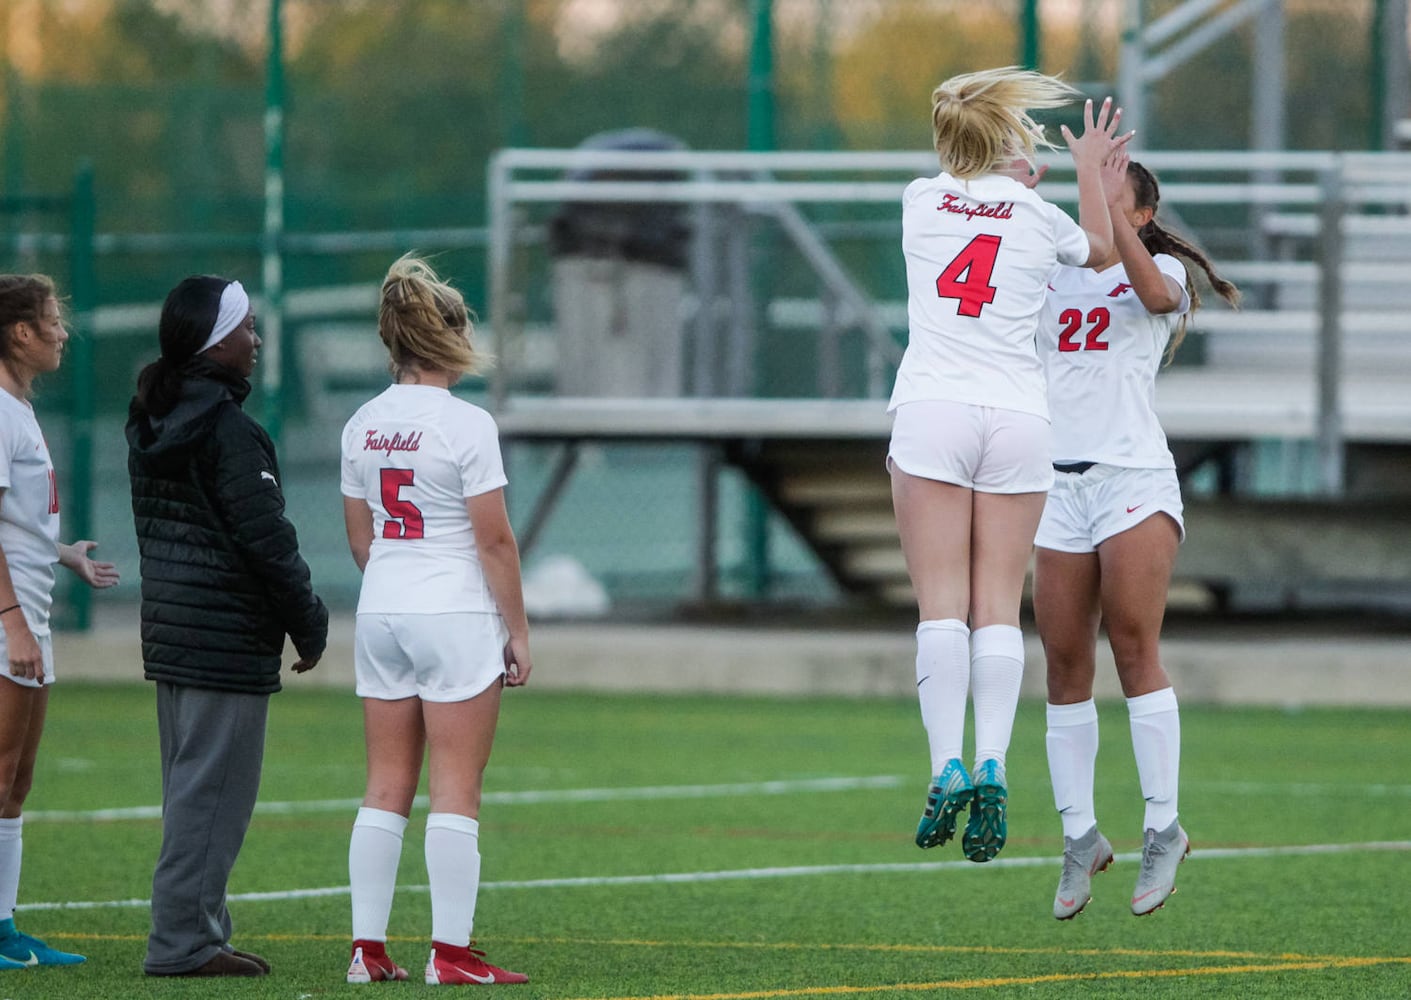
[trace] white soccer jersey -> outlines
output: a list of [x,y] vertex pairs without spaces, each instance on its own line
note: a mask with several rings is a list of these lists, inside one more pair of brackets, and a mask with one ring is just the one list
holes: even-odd
[[358,613],[438,613],[499,611],[483,575],[465,499],[503,487],[506,482],[495,423],[489,413],[435,386],[395,384],[362,406],[346,424],[342,438],[342,495],[367,501],[373,513],[373,542],[360,593]]
[[1043,371],[1033,346],[1049,278],[1057,264],[1083,265],[1091,252],[1087,235],[1071,218],[1016,180],[997,174],[966,182],[944,174],[911,182],[903,196],[903,250],[907,272],[909,337],[888,410],[914,400],[942,400],[1010,409],[1047,417]]
[[32,633],[37,636],[50,634],[49,619],[57,560],[60,522],[56,476],[48,448],[31,405],[0,389],[0,488],[5,489],[0,502],[0,547],[4,551],[15,592]]
[[[1159,315],[1148,312],[1128,280],[1121,263],[1100,272],[1081,268],[1059,268],[1051,282],[1038,343],[1047,373],[1055,463],[1090,461],[1133,468],[1174,468],[1174,461],[1155,410],[1155,381],[1168,341],[1191,303],[1184,293],[1177,311]],[[1178,258],[1160,253],[1154,259],[1161,271],[1185,287],[1187,273]]]

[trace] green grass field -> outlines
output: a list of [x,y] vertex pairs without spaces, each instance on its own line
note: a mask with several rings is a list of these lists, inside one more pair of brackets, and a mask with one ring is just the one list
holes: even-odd
[[[531,974],[529,986],[496,988],[520,997],[895,997],[962,992],[999,997],[1406,997],[1411,991],[1411,721],[1405,711],[1272,711],[1185,706],[1181,817],[1195,845],[1170,904],[1147,919],[1129,915],[1142,808],[1122,705],[1103,705],[1098,810],[1119,862],[1094,882],[1095,900],[1074,922],[1058,923],[1049,915],[1062,843],[1043,760],[1043,705],[1023,704],[1010,757],[1010,844],[991,865],[965,863],[956,842],[924,853],[910,843],[928,777],[920,715],[911,701],[754,700],[542,694],[530,689],[508,694],[480,823],[484,874],[475,935],[496,963]],[[421,848],[423,806],[408,831],[389,949],[414,975],[410,984],[345,985],[348,929],[346,843],[362,781],[360,710],[352,694],[293,689],[273,698],[261,802],[231,885],[236,945],[265,954],[275,968],[267,979],[240,981],[147,980],[141,973],[151,869],[159,839],[159,780],[152,692],[149,687],[59,685],[28,810],[19,926],[90,956],[84,967],[3,973],[0,998],[268,997],[292,1000],[363,993],[420,994],[430,923]]]

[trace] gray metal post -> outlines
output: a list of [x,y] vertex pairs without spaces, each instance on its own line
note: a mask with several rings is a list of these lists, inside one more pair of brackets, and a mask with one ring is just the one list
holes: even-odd
[[[717,396],[720,346],[719,296],[719,206],[703,201],[695,204],[692,209],[691,275],[696,307],[691,327],[692,349],[690,394],[697,396]],[[708,172],[698,172],[693,179],[705,181],[711,179]]]
[[488,167],[487,185],[488,221],[488,283],[490,324],[494,339],[496,362],[491,371],[490,386],[490,399],[493,411],[502,412],[507,399],[510,361],[507,346],[510,308],[509,303],[510,287],[509,272],[512,249],[511,208],[507,201],[508,167],[505,161],[505,152],[492,154]]
[[[1283,0],[1273,0],[1264,4],[1257,13],[1253,35],[1253,84],[1250,144],[1252,149],[1261,151],[1285,149],[1286,130],[1285,91],[1285,16]],[[1251,256],[1255,259],[1268,259],[1271,255],[1270,241],[1265,222],[1273,207],[1261,201],[1253,206],[1249,233]],[[1276,184],[1282,179],[1280,171],[1263,169],[1255,172],[1253,179],[1258,184]],[[1262,303],[1267,309],[1268,301]]]
[[280,0],[270,0],[264,131],[265,144],[264,215],[262,238],[262,280],[264,310],[260,317],[262,348],[262,383],[264,390],[265,429],[276,442],[281,437],[283,421],[283,276],[284,188],[283,153],[284,123],[284,88]]
[[747,397],[754,393],[757,375],[755,368],[756,355],[755,298],[752,282],[751,249],[754,227],[751,219],[736,207],[726,209],[731,214],[727,223],[726,250],[727,286],[731,316],[729,346],[724,360],[725,372],[721,392],[726,396]]
[[1342,268],[1343,246],[1342,224],[1345,212],[1341,156],[1337,163],[1321,175],[1322,202],[1320,212],[1319,268],[1320,272],[1319,312],[1320,318],[1317,347],[1317,433],[1321,485],[1324,493],[1331,496],[1342,495],[1344,484],[1344,443],[1340,400],[1342,359]]
[[1397,148],[1396,129],[1398,121],[1411,116],[1411,64],[1411,54],[1408,50],[1407,38],[1408,28],[1408,0],[1383,0],[1381,11],[1383,20],[1380,26],[1380,37],[1383,48],[1382,62],[1384,78],[1381,85],[1381,107],[1373,110],[1381,117],[1382,148],[1389,150]]
[[1146,115],[1146,96],[1143,69],[1145,61],[1145,44],[1142,36],[1144,27],[1144,0],[1125,0],[1121,33],[1118,79],[1118,104],[1123,110],[1123,129],[1136,127],[1138,130],[1131,143],[1132,148],[1144,148],[1150,127]]
[[1286,118],[1284,104],[1285,82],[1285,16],[1283,0],[1271,0],[1260,7],[1256,16],[1253,34],[1253,98],[1251,129],[1251,148],[1258,150],[1279,150],[1285,147]]
[[707,444],[697,450],[697,495],[699,499],[698,514],[696,575],[693,588],[699,605],[711,605],[718,597],[718,551],[719,475],[722,462],[719,445]]
[[825,398],[837,398],[842,395],[842,375],[841,342],[843,327],[838,315],[840,306],[839,298],[836,292],[825,285],[820,289],[819,298],[822,309],[822,319],[818,333],[817,346],[818,355],[816,391]]

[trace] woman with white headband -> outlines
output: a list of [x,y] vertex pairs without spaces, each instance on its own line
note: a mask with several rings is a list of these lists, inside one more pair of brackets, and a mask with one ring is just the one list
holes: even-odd
[[299,552],[295,529],[286,517],[274,446],[268,434],[242,410],[260,343],[248,297],[239,283],[208,275],[186,278],[171,291],[163,307],[159,328],[161,356],[140,373],[126,429],[133,510],[141,558],[142,590],[141,632],[145,677],[156,682],[163,790],[163,838],[153,880],[150,936],[143,969],[153,976],[261,976],[270,970],[263,958],[233,949],[225,888],[252,815],[260,778],[269,695],[280,689],[280,669],[286,635],[296,650],[295,672],[315,667],[327,643],[327,610],[313,591],[309,569]]

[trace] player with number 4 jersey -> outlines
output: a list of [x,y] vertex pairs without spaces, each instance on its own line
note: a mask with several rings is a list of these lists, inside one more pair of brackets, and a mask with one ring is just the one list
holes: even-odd
[[1186,320],[1199,301],[1180,256],[1199,266],[1219,295],[1235,304],[1239,292],[1216,273],[1202,252],[1157,224],[1158,186],[1150,171],[1120,154],[1121,171],[1104,172],[1103,180],[1114,231],[1114,249],[1095,270],[1060,268],[1053,279],[1037,344],[1047,372],[1053,425],[1056,480],[1049,493],[1036,538],[1034,612],[1048,664],[1047,748],[1054,798],[1063,826],[1065,856],[1052,912],[1060,921],[1074,917],[1090,902],[1092,877],[1113,862],[1113,848],[1098,828],[1093,803],[1098,721],[1093,692],[1098,627],[1105,622],[1128,709],[1131,737],[1145,803],[1142,859],[1131,900],[1131,911],[1141,916],[1161,907],[1174,890],[1175,871],[1190,847],[1176,814],[1181,732],[1175,693],[1160,661],[1158,645],[1172,567],[1185,528],[1176,467],[1155,410],[1156,375],[1183,338]]
[[487,412],[450,394],[459,377],[478,368],[469,313],[459,292],[444,282],[423,261],[407,256],[392,265],[380,291],[379,334],[388,350],[395,383],[358,410],[343,429],[341,484],[349,546],[363,576],[355,630],[356,693],[363,699],[368,771],[367,791],[350,839],[349,856],[353,938],[348,983],[406,980],[409,974],[389,957],[385,944],[402,843],[427,748],[430,756],[430,804],[424,846],[431,900],[432,940],[424,981],[434,985],[527,982],[527,976],[490,965],[471,940],[480,873],[478,816],[482,784],[498,717],[502,688],[526,683],[531,667],[517,547],[509,525],[503,491],[506,483],[495,424]]
[[[1076,91],[1054,78],[1011,67],[953,77],[932,92],[933,139],[943,173],[912,182],[903,194],[903,249],[907,272],[909,339],[888,408],[894,417],[888,460],[898,532],[919,608],[916,667],[918,696],[930,747],[932,780],[914,841],[924,849],[946,843],[968,807],[962,850],[972,862],[994,859],[1007,838],[1005,757],[1010,740],[1025,656],[1018,611],[1032,540],[1052,474],[1044,375],[1033,345],[1049,277],[1057,264],[1091,265],[1107,257],[1113,237],[1099,174],[1130,136],[1115,134],[1121,111],[1087,102],[1082,136],[1062,128],[1078,171],[1079,223],[1034,193],[1036,144],[1047,144],[1028,110],[1068,104]],[[966,707],[973,697],[975,721],[974,776],[962,763]]]

